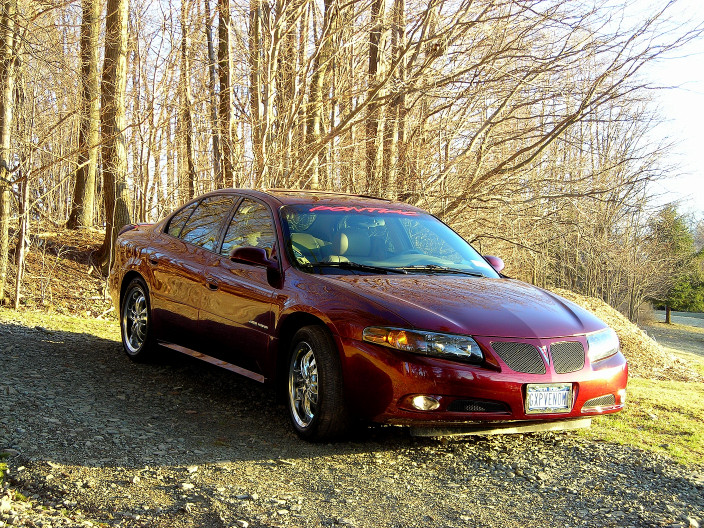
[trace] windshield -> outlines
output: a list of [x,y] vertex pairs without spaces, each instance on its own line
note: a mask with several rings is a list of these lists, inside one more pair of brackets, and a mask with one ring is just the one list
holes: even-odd
[[493,269],[466,241],[435,217],[419,211],[389,208],[319,205],[309,204],[282,207],[281,211],[287,245],[299,267],[335,273],[357,271],[371,273],[375,272],[414,273],[461,273],[495,278],[499,276]]

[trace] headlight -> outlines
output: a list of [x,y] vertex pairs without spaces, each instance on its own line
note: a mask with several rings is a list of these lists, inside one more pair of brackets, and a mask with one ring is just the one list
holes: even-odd
[[479,364],[483,359],[483,354],[477,343],[470,337],[466,336],[392,328],[376,327],[368,327],[363,330],[363,339],[369,342],[408,352],[442,358]]
[[588,353],[590,360],[592,363],[612,356],[619,351],[620,346],[618,338],[614,330],[610,328],[601,331],[587,335],[588,349],[589,347]]

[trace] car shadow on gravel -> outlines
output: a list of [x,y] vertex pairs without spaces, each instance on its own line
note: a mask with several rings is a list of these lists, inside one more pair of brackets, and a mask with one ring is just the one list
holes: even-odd
[[0,327],[0,350],[3,360],[0,393],[9,400],[0,423],[0,448],[13,448],[31,458],[47,459],[64,464],[134,467],[149,465],[186,465],[222,461],[288,459],[315,457],[335,453],[387,450],[400,446],[424,444],[432,441],[411,438],[405,429],[394,427],[372,427],[360,430],[350,441],[333,444],[310,444],[299,439],[289,424],[286,408],[272,388],[180,354],[164,350],[158,362],[136,365],[126,357],[119,342],[86,334],[29,327],[3,322]]

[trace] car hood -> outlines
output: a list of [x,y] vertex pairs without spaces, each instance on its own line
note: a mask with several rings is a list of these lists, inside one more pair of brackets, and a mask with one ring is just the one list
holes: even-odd
[[516,280],[508,279],[495,279],[446,275],[435,276],[419,275],[379,276],[329,275],[324,278],[336,284],[352,295],[359,295],[384,307],[407,321],[413,327],[428,330],[482,336],[529,338],[563,337],[596,331],[606,327],[605,323],[589,312],[555,294]]

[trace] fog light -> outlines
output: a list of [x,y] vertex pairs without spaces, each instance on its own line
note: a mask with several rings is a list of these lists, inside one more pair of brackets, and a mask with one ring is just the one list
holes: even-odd
[[617,391],[617,395],[619,396],[620,402],[622,405],[626,403],[626,390],[625,388]]
[[440,405],[439,401],[434,397],[422,395],[418,395],[413,398],[411,402],[416,409],[426,411],[430,411],[438,409]]

